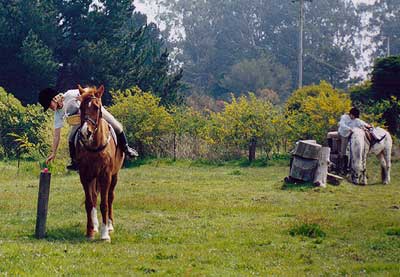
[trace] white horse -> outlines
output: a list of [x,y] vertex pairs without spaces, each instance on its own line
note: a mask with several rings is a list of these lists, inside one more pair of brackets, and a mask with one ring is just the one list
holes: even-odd
[[350,157],[351,177],[353,184],[359,184],[366,185],[367,181],[366,166],[368,153],[373,153],[377,156],[380,161],[381,165],[381,175],[383,184],[390,184],[391,151],[392,147],[392,139],[390,134],[385,130],[377,126],[376,132],[381,137],[385,136],[380,142],[375,144],[371,147],[366,135],[365,131],[359,128],[354,128],[350,140]]

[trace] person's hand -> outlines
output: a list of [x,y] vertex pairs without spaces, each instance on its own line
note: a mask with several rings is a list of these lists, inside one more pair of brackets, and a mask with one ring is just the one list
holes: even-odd
[[50,164],[48,163],[55,159],[56,156],[55,153],[52,152],[47,158],[46,160],[46,164]]

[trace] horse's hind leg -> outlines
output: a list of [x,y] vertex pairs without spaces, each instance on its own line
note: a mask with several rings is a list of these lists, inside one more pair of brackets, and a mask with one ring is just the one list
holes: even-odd
[[360,175],[361,179],[360,184],[363,185],[367,185],[368,181],[367,174],[367,153],[369,152],[365,151],[365,153],[363,155],[362,166],[363,170],[361,172],[361,177]]
[[107,226],[109,217],[108,214],[109,205],[108,204],[108,196],[111,180],[111,176],[104,176],[98,181],[100,182],[100,186],[101,200],[100,207],[102,215],[101,235],[101,239],[107,241],[111,242],[111,239],[109,235],[109,231]]
[[96,209],[97,203],[97,184],[92,186],[91,185],[92,193],[92,199],[93,207],[91,211],[91,216],[93,224],[93,229],[96,234],[99,230],[99,224],[97,216],[97,207]]
[[118,177],[118,175],[117,174],[112,176],[111,184],[108,195],[108,210],[109,214],[108,225],[107,224],[108,228],[109,232],[110,232],[114,231],[113,222],[114,224],[113,213],[113,208],[114,192],[115,187],[117,183]]
[[381,172],[381,177],[382,183],[384,183],[386,179],[387,172],[386,167],[386,162],[384,157],[384,153],[382,152],[378,154],[377,157],[378,158],[380,162]]
[[380,161],[381,163],[382,181],[385,185],[390,183],[390,178],[391,160],[391,149],[385,149],[379,156]]

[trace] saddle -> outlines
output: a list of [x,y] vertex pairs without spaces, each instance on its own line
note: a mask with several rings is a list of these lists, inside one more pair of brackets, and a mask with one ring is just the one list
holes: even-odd
[[[114,141],[116,146],[118,146],[118,142],[117,137],[115,131],[111,125],[109,124],[108,124],[110,131],[110,136]],[[74,140],[73,138],[75,148],[75,150],[77,146],[80,141],[80,131],[81,127],[79,127],[76,131],[74,135]]]
[[378,135],[374,133],[374,129],[372,128],[367,128],[364,130],[365,132],[366,137],[370,144],[370,148],[371,148],[376,144],[382,141],[386,136],[386,134],[380,137],[376,136]]

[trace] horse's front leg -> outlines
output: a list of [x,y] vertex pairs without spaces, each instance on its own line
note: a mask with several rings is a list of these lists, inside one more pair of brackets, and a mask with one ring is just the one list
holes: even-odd
[[96,189],[96,181],[94,178],[91,180],[81,180],[82,182],[85,194],[85,206],[87,217],[87,226],[86,235],[89,240],[93,240],[95,232],[97,232],[98,227],[98,223],[96,213],[96,202],[97,198]]
[[100,207],[102,215],[101,234],[101,239],[110,242],[111,240],[109,233],[108,225],[109,215],[109,208],[108,204],[109,202],[108,198],[111,182],[111,175],[109,174],[105,174],[98,179],[100,189],[101,199]]
[[368,152],[366,149],[363,154],[362,161],[362,167],[361,174],[360,179],[361,177],[360,184],[363,185],[367,185],[368,182],[367,177],[367,158]]

